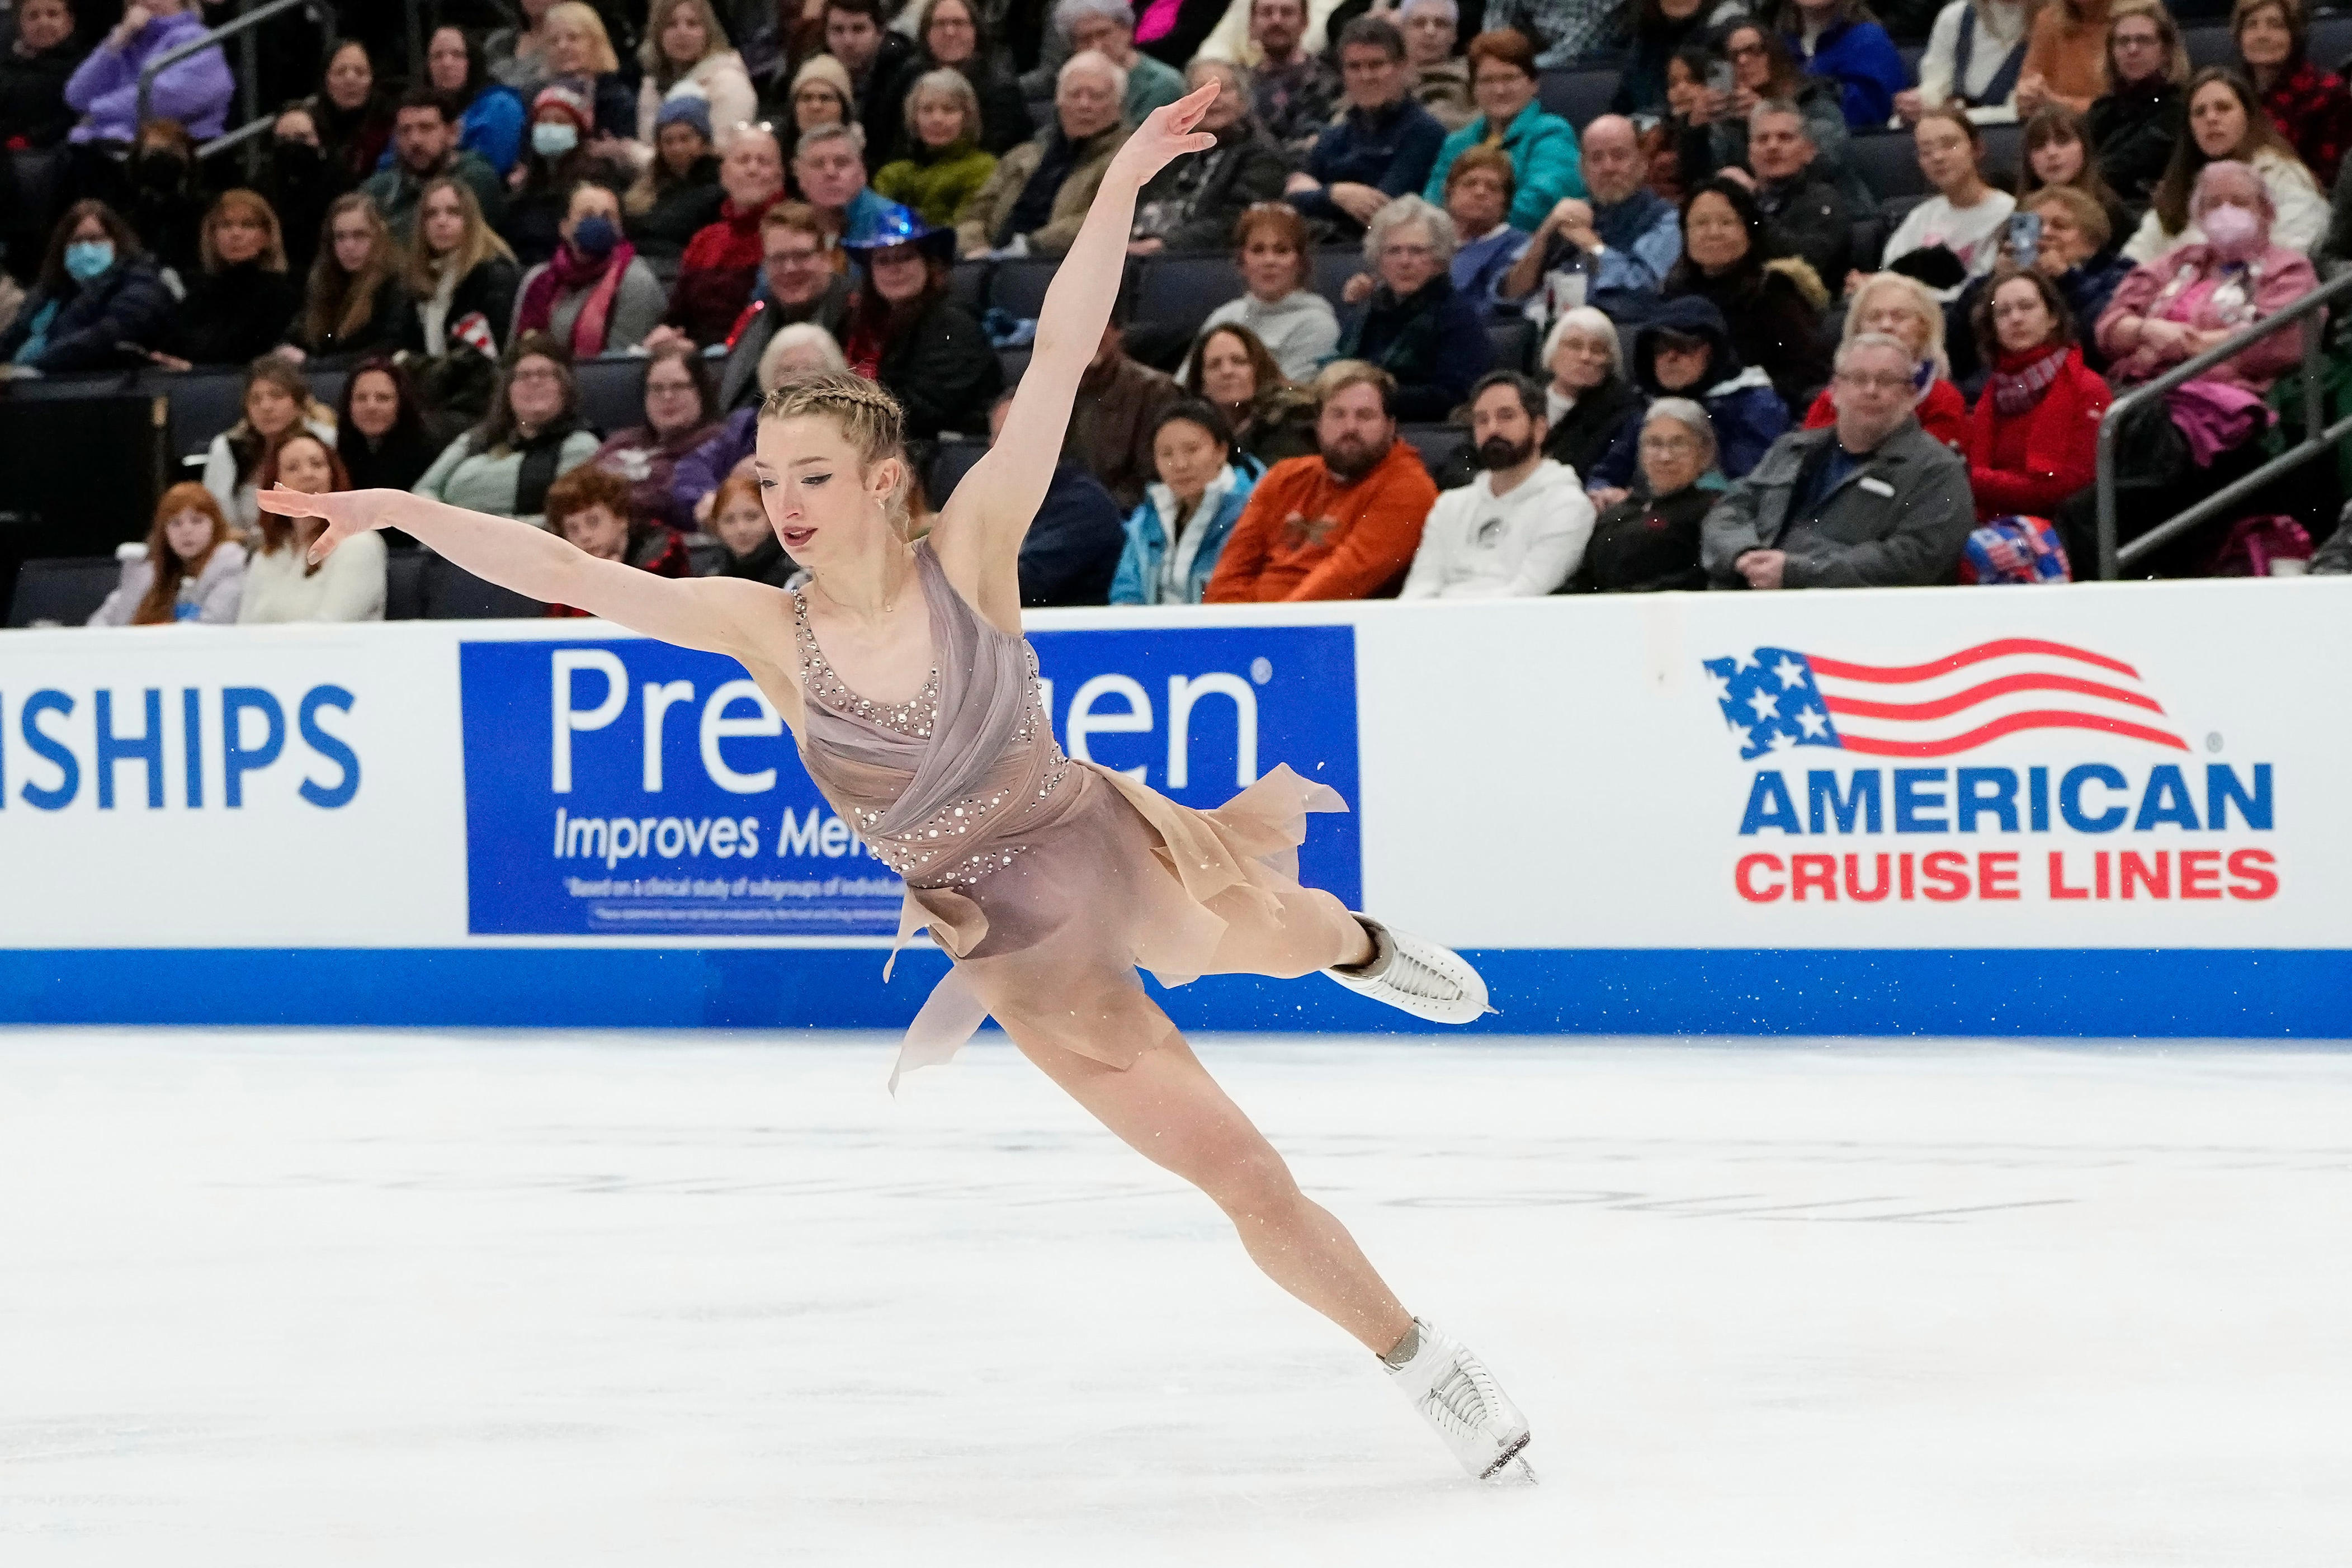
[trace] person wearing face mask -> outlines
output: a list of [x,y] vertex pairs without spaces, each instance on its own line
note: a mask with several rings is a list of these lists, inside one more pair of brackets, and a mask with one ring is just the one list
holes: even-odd
[[2203,68],[2191,79],[2188,94],[2189,135],[2178,139],[2147,216],[2122,251],[2133,262],[2151,262],[2171,247],[2205,238],[2193,221],[2192,195],[2204,169],[2219,160],[2237,163],[2251,170],[2264,185],[2270,216],[2265,229],[2280,246],[2299,253],[2308,252],[2324,237],[2329,212],[2311,174],[2259,105],[2249,84],[2225,67]]
[[143,552],[123,563],[120,583],[85,624],[94,627],[185,624],[235,624],[248,558],[211,494],[199,483],[184,482],[172,486],[160,499]]
[[1126,521],[1124,543],[1108,598],[1114,605],[1201,604],[1223,548],[1265,468],[1256,459],[1234,451],[1232,431],[1216,405],[1195,398],[1171,405],[1157,418],[1151,435],[1157,476]]
[[622,76],[618,57],[598,10],[581,0],[562,0],[545,15],[547,86],[560,86],[588,108],[590,123],[582,135],[598,157],[633,170],[649,151],[635,141],[639,100],[635,87]]
[[289,271],[299,278],[309,274],[319,254],[330,208],[347,190],[326,160],[310,110],[298,104],[282,110],[274,122],[256,189],[278,216]]
[[138,362],[131,355],[163,342],[171,329],[176,300],[129,225],[103,203],[85,199],[69,208],[54,230],[35,282],[14,321],[0,331],[0,364],[47,374],[107,369]]
[[1186,90],[1195,90],[1213,77],[1222,86],[1201,120],[1200,129],[1217,137],[1216,146],[1171,163],[1139,195],[1129,249],[1131,255],[1209,250],[1224,244],[1241,213],[1253,205],[1280,195],[1288,170],[1285,153],[1260,126],[1251,107],[1244,72],[1229,61],[1198,59],[1185,71]]
[[[2197,178],[2190,211],[2198,238],[2187,239],[2124,279],[2096,328],[2097,340],[2111,360],[2109,379],[2120,387],[2137,384],[2211,347],[2316,288],[2315,273],[2300,251],[2277,242],[2274,212],[2266,183],[2245,163],[2224,160],[2208,164]],[[2203,378],[2233,385],[2258,397],[2300,360],[2302,325],[2267,334]]]
[[553,258],[562,247],[572,193],[584,181],[601,184],[613,194],[616,211],[619,195],[631,181],[633,169],[621,159],[601,151],[608,142],[591,136],[590,109],[582,96],[562,85],[550,85],[533,100],[529,148],[509,180],[514,192],[498,228],[514,248],[518,260],[528,268]]
[[621,234],[619,198],[605,185],[583,180],[571,188],[555,256],[526,272],[517,301],[513,332],[550,332],[568,344],[575,359],[636,349],[658,322],[667,305],[667,295],[652,271]]
[[159,265],[177,281],[194,277],[199,266],[199,236],[203,218],[213,199],[204,187],[195,154],[196,144],[183,124],[158,119],[144,125],[119,173],[128,186],[120,210]]
[[1543,455],[1549,429],[1543,390],[1523,374],[1507,370],[1489,373],[1477,382],[1469,399],[1472,440],[1479,475],[1467,485],[1441,493],[1432,506],[1400,595],[1401,599],[1524,597],[1555,593],[1579,566],[1596,516],[1573,470]]

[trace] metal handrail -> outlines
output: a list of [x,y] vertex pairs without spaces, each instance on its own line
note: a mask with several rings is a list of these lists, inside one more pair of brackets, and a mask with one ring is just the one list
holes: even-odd
[[[148,121],[153,84],[162,72],[182,60],[220,46],[225,39],[250,33],[253,28],[290,10],[310,8],[313,0],[267,0],[267,3],[149,60],[142,68],[138,82],[137,123],[143,126]],[[256,136],[256,124],[274,122],[275,116],[253,116],[257,89],[254,51],[248,36],[245,50],[245,68],[238,85],[247,103],[247,120],[235,131],[206,143],[197,151],[201,158]]]
[[2208,519],[2259,489],[2278,476],[2321,455],[2352,431],[2352,416],[2322,429],[2324,327],[2302,334],[2302,371],[2305,440],[2192,507],[2158,524],[2119,549],[2116,538],[2115,448],[2121,423],[2130,414],[2231,359],[2264,336],[2325,309],[2334,300],[2352,293],[2352,274],[2346,275],[2116,399],[2104,417],[2097,435],[2095,494],[2100,578],[2108,580]]

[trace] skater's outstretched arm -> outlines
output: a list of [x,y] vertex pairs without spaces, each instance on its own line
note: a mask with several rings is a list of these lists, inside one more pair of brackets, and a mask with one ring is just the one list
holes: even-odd
[[1220,88],[1213,79],[1183,99],[1153,111],[1116,153],[1076,240],[1055,273],[1043,302],[1034,349],[1000,436],[956,490],[929,538],[950,580],[988,619],[1007,632],[1019,630],[1018,555],[1024,536],[1044,498],[1060,453],[1080,378],[1097,354],[1121,283],[1138,191],[1175,157],[1213,147],[1214,136],[1193,129]]
[[743,628],[775,616],[775,590],[748,579],[666,577],[589,555],[558,535],[512,519],[486,515],[400,490],[376,489],[314,494],[277,488],[257,494],[261,510],[291,518],[320,517],[329,525],[310,545],[310,560],[323,561],[345,538],[374,528],[398,527],[474,575],[543,602],[569,605],[668,643],[744,658],[755,655],[756,645]]

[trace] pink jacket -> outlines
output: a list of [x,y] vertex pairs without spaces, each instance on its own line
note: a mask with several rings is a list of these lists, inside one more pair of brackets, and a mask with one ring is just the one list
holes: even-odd
[[[2154,379],[2180,359],[2141,343],[2126,349],[2117,325],[2126,317],[2171,317],[2172,301],[2189,286],[2219,274],[2223,262],[2210,245],[2200,242],[2181,245],[2132,271],[2116,289],[2095,330],[2098,344],[2112,361],[2107,379],[2119,387]],[[2318,287],[2314,268],[2302,254],[2271,245],[2249,268],[2251,300],[2227,302],[2228,287],[2209,297],[2186,323],[2200,330],[2238,330],[2277,312]],[[2211,378],[2238,385],[2258,395],[2300,361],[2303,324],[2270,334],[2209,374]]]

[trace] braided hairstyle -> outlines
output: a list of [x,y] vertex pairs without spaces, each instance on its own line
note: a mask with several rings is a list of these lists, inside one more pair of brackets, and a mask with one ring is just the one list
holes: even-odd
[[911,470],[904,447],[904,412],[897,399],[877,383],[848,370],[793,372],[764,397],[759,417],[761,422],[818,415],[832,419],[846,442],[857,452],[862,469],[888,458],[898,461],[900,472],[887,505],[887,518],[903,536],[908,524]]

